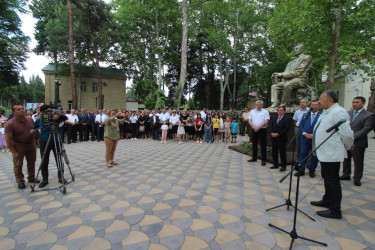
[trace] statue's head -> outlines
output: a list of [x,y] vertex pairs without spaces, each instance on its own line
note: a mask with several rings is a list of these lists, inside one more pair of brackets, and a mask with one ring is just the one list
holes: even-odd
[[301,54],[302,53],[303,53],[304,48],[303,44],[297,44],[294,49],[294,54],[297,56]]

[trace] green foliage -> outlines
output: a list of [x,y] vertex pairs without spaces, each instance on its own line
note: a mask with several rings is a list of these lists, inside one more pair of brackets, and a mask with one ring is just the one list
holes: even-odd
[[[242,146],[247,148],[250,152],[252,152],[253,146],[253,144],[248,142],[242,142],[241,144]],[[266,155],[268,156],[272,156],[272,147],[268,147],[267,145],[266,150]],[[257,146],[258,154],[259,155],[261,154],[261,150],[260,146]]]
[[26,82],[23,76],[21,78],[20,84],[16,86],[12,86],[6,87],[0,93],[0,98],[9,101],[14,104],[17,103],[22,103],[20,104],[31,102],[35,103],[44,102],[45,98],[45,87],[43,82],[41,78],[37,75],[36,76],[32,75],[29,80],[29,83]]
[[24,69],[24,63],[27,58],[28,46],[29,38],[22,33],[21,28],[21,21],[19,17],[19,13],[23,13],[25,12],[24,8],[25,2],[24,0],[9,0],[5,1],[0,1],[0,89],[10,85],[16,85],[19,81],[19,71]]
[[374,37],[375,33],[374,27],[375,19],[373,12],[375,5],[373,0],[354,1],[350,0],[335,1],[327,0],[305,1],[294,0],[272,0],[271,3],[275,6],[272,13],[269,23],[270,38],[276,49],[278,58],[293,58],[293,48],[296,43],[301,43],[305,45],[305,53],[313,56],[312,66],[312,70],[318,80],[328,65],[331,54],[333,30],[335,21],[334,9],[339,8],[342,14],[341,34],[339,39],[338,56],[339,60],[336,66],[336,72],[338,73],[342,65],[352,65],[358,63],[355,59],[362,58],[374,63],[375,43]]

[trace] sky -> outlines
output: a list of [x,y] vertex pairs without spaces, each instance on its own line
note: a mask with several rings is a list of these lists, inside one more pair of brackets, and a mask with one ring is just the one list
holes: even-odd
[[[35,75],[39,75],[43,81],[44,83],[44,75],[41,69],[46,66],[49,62],[49,59],[45,56],[37,55],[33,52],[29,52],[28,54],[28,58],[25,64],[26,69],[20,72],[21,73],[19,74],[24,76],[26,81],[28,82],[30,77],[34,74]],[[22,23],[22,30],[26,36],[30,37],[30,41],[29,45],[30,51],[35,47],[37,43],[35,39],[34,38],[34,28],[36,21],[32,16],[33,15],[29,12],[25,14],[21,14],[20,16]]]

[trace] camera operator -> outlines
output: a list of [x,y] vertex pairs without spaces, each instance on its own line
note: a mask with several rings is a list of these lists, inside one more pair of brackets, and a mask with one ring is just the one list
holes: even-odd
[[[58,130],[59,125],[62,121],[66,119],[66,116],[61,115],[58,113],[54,113],[53,111],[56,107],[49,105],[41,105],[40,109],[42,116],[35,121],[34,126],[34,130],[40,129],[40,152],[42,161],[40,166],[41,172],[43,179],[38,188],[42,188],[48,185],[48,177],[49,175],[48,170],[49,158],[51,150],[52,150],[57,163],[57,154],[55,145],[61,148],[61,145],[57,145],[57,143],[63,143],[61,142],[55,142],[52,136],[47,146],[48,139],[52,130],[51,124],[56,122],[56,127]],[[67,183],[67,181],[61,177],[63,172],[58,171],[58,178],[60,183]],[[44,160],[43,157],[44,152],[45,153]],[[48,120],[52,119],[52,121]]]

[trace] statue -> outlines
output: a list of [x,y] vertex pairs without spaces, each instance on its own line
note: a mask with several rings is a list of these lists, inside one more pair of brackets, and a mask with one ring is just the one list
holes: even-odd
[[[290,108],[291,103],[296,99],[307,95],[308,91],[312,91],[308,88],[308,72],[310,68],[312,57],[308,55],[303,54],[304,46],[301,44],[297,44],[294,49],[295,58],[290,62],[287,65],[283,73],[278,73],[276,72],[272,74],[273,84],[271,88],[271,100],[272,104],[270,108],[276,108],[279,106],[283,105]],[[282,96],[280,101],[281,90],[282,92]],[[298,102],[300,100],[295,100]]]

